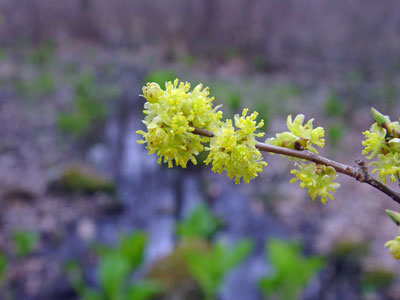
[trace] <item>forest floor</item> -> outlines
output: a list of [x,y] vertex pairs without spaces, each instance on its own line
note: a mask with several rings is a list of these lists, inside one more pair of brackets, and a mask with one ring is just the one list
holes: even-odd
[[[95,237],[95,219],[110,212],[115,204],[115,199],[107,190],[108,179],[112,174],[101,168],[103,129],[113,105],[113,100],[119,97],[119,82],[109,81],[108,74],[119,68],[150,69],[149,78],[178,76],[193,83],[201,81],[211,86],[211,93],[215,95],[217,104],[223,103],[227,117],[246,107],[257,110],[266,121],[266,138],[285,129],[286,115],[303,113],[308,118],[315,118],[315,125],[326,127],[327,145],[322,154],[351,165],[361,156],[362,131],[367,130],[372,123],[368,108],[375,104],[381,111],[391,114],[393,118],[400,115],[400,107],[396,101],[365,98],[362,94],[375,89],[378,95],[383,83],[375,83],[373,89],[355,75],[349,74],[346,80],[333,77],[320,80],[310,73],[294,74],[284,71],[266,74],[249,71],[240,59],[214,67],[198,67],[202,62],[188,64],[157,64],[146,59],[145,54],[113,53],[93,48],[80,55],[82,50],[63,49],[53,52],[44,48],[16,54],[6,53],[0,62],[0,251],[7,253],[10,267],[4,280],[11,286],[18,287],[28,296],[51,295],[54,286],[67,289],[62,279],[64,253],[53,254],[58,244],[69,235],[76,235],[91,243]],[[384,209],[396,209],[396,204],[384,195],[367,185],[358,183],[354,179],[339,176],[338,181],[341,185],[333,200],[323,205],[317,201],[313,202],[297,184],[289,184],[291,163],[279,156],[264,155],[270,166],[253,183],[243,186],[242,190],[253,199],[255,209],[270,209],[288,229],[294,239],[302,240],[313,253],[327,255],[344,243],[356,245],[367,244],[369,251],[362,260],[364,270],[383,269],[391,271],[396,269],[391,256],[383,244],[396,236],[397,229],[386,215]],[[87,171],[100,181],[100,192],[74,191],[65,186],[65,170],[76,167]],[[25,255],[19,255],[15,232],[29,232],[39,235],[38,243]],[[88,110],[79,106],[80,96],[89,98]],[[130,91],[133,98],[142,91]],[[100,98],[100,105],[90,106]]]

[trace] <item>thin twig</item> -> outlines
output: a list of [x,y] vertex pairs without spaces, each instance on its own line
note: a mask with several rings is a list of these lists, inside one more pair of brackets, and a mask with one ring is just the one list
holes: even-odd
[[[258,142],[256,146],[260,151],[269,152],[302,159],[310,161],[315,163],[333,167],[338,172],[354,178],[359,182],[366,183],[379,190],[389,196],[391,199],[400,204],[400,194],[394,191],[370,175],[364,161],[360,159],[356,161],[359,167],[358,168],[343,164],[319,155],[313,152],[306,150],[296,150]],[[195,134],[207,137],[213,137],[214,133],[200,128],[196,128],[193,132]]]

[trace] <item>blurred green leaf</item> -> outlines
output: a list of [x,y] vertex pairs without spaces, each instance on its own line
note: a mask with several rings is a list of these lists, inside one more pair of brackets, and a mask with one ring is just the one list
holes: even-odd
[[64,170],[59,179],[61,187],[65,190],[69,192],[77,192],[90,194],[95,193],[101,191],[107,193],[113,193],[114,189],[114,182],[110,179],[91,170],[85,168],[79,165],[71,165]]
[[130,269],[135,269],[142,263],[144,256],[144,252],[147,241],[146,235],[142,232],[138,232],[130,235],[123,236],[117,250],[122,256],[126,258],[129,263]]
[[70,260],[65,263],[64,268],[64,269],[68,276],[68,278],[71,283],[71,284],[75,290],[80,294],[78,295],[82,295],[86,293],[86,289],[83,278],[83,271],[81,267],[78,262],[74,260]]
[[94,289],[90,288],[86,288],[82,293],[83,294],[80,294],[82,298],[82,300],[105,300],[104,297],[102,297],[101,293],[97,291]]
[[38,47],[33,49],[28,53],[27,58],[28,62],[37,65],[44,65],[50,62],[53,58],[55,50],[55,46],[53,42],[49,41],[43,43],[39,46]]
[[75,137],[81,137],[88,133],[91,129],[105,121],[108,114],[104,100],[114,97],[118,94],[115,88],[111,90],[111,86],[107,86],[103,87],[98,85],[93,74],[90,72],[85,72],[79,76],[74,81],[75,93],[75,97],[73,100],[71,111],[60,113],[57,118],[57,123],[60,130],[64,133],[70,134]]
[[327,128],[329,140],[331,143],[333,147],[335,147],[339,144],[343,137],[346,131],[346,127],[344,125],[340,124],[334,124]]
[[176,226],[176,230],[177,234],[181,237],[190,238],[197,237],[206,239],[210,239],[212,236],[218,229],[221,223],[220,219],[214,215],[206,205],[201,204],[196,207],[188,217],[188,218],[181,222]]
[[303,257],[301,253],[301,247],[296,244],[274,239],[271,239],[266,246],[267,252],[266,254],[274,270],[274,273],[268,276],[261,278],[259,282],[260,287],[265,297],[277,297],[283,300],[297,300],[311,277],[322,267],[322,259],[315,257]]
[[259,114],[258,118],[256,118],[260,121],[261,119],[264,120],[264,124],[262,128],[260,128],[260,131],[265,131],[268,126],[270,120],[268,106],[268,102],[264,99],[258,99],[258,100],[255,104],[254,110],[258,112]]
[[98,282],[99,287],[98,290],[92,288],[86,285],[83,280],[82,271],[79,265],[72,263],[67,266],[67,271],[75,289],[84,300],[128,300],[132,299],[139,300],[143,300],[150,299],[161,291],[161,287],[154,282],[146,281],[134,281],[132,276],[136,268],[142,263],[147,240],[145,232],[137,232],[128,234],[122,236],[117,246],[113,247],[101,244],[94,245],[94,248],[99,258],[97,270]]
[[161,286],[158,284],[154,282],[150,281],[139,281],[129,287],[128,288],[125,299],[123,300],[145,300],[152,299],[159,294],[162,290]]
[[5,254],[1,252],[0,253],[0,286],[3,281],[6,273],[7,272],[8,260]]
[[160,70],[155,70],[148,73],[144,80],[144,84],[148,82],[154,82],[158,84],[159,84],[162,89],[165,89],[165,82],[172,81],[174,81],[177,77],[178,79],[178,74],[175,72],[171,70],[165,69],[158,69]]
[[362,286],[363,290],[368,291],[379,291],[387,290],[395,281],[397,276],[395,271],[381,267],[377,267],[370,270],[365,271],[362,276]]
[[186,254],[186,262],[190,272],[200,286],[205,297],[211,299],[218,291],[222,284],[226,274],[246,258],[252,250],[253,246],[252,242],[249,240],[244,240],[232,248],[221,244],[213,245],[212,248],[202,250],[200,249],[188,248]]
[[126,282],[128,276],[131,271],[130,266],[129,260],[123,255],[119,253],[115,252],[102,258],[99,264],[99,283],[107,298],[111,300],[117,300],[121,299],[123,288]]
[[345,108],[339,97],[335,91],[331,90],[325,100],[324,107],[325,114],[330,117],[341,117],[343,116],[345,112]]
[[13,247],[16,255],[22,257],[29,255],[31,252],[35,250],[39,241],[39,236],[36,232],[24,230],[18,230],[13,233],[12,239],[13,243]]

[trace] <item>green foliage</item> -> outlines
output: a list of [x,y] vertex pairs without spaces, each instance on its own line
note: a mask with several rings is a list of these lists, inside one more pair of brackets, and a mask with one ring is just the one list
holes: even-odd
[[270,114],[268,107],[268,103],[266,103],[265,99],[259,99],[256,103],[253,109],[259,113],[259,118],[264,121],[264,125],[261,127],[260,128],[261,131],[265,132],[268,126],[270,119],[269,112]]
[[62,174],[60,180],[61,187],[66,190],[72,192],[76,192],[87,193],[89,194],[101,191],[109,193],[113,193],[114,189],[114,183],[109,179],[99,175],[93,172],[78,166],[69,166]]
[[154,282],[146,280],[147,281],[138,281],[134,284],[133,284],[129,287],[128,288],[126,293],[127,295],[125,299],[128,300],[142,300],[153,299],[155,295],[159,294],[161,290],[160,285]]
[[331,90],[325,100],[324,107],[325,114],[329,117],[343,117],[345,110],[344,104],[341,101],[339,97],[335,91]]
[[196,56],[190,53],[179,57],[179,62],[184,65],[189,67],[194,65],[196,62]]
[[17,93],[25,97],[34,98],[41,97],[41,96],[53,93],[55,90],[55,81],[52,74],[47,71],[41,71],[33,77],[35,78],[30,79],[18,78],[14,78],[13,83],[12,82],[14,88]]
[[241,105],[242,99],[242,94],[240,90],[230,84],[224,83],[214,83],[210,85],[213,92],[213,93],[218,100],[218,101],[222,101],[224,103],[228,106],[232,114],[238,111]]
[[336,147],[340,142],[345,134],[346,128],[344,125],[340,124],[333,124],[328,128],[327,132],[329,139],[329,140],[333,147]]
[[163,89],[165,89],[165,83],[169,81],[173,81],[178,77],[176,72],[173,71],[168,69],[158,69],[160,70],[156,70],[149,72],[149,74],[145,77],[144,82],[152,82],[156,83]]
[[3,59],[6,57],[6,53],[7,54],[5,49],[1,49],[0,47],[0,62],[4,60]]
[[303,91],[297,85],[293,84],[277,84],[273,86],[272,85],[270,92],[271,99],[272,98],[276,100],[274,101],[280,101],[292,98],[296,98],[300,97],[303,93]]
[[43,94],[49,94],[54,92],[55,90],[55,82],[52,75],[50,73],[46,72],[41,72],[37,78],[37,80],[34,84],[36,85],[38,92],[38,93]]
[[13,247],[16,255],[20,257],[24,257],[27,256],[33,252],[37,246],[39,241],[39,237],[38,233],[32,231],[24,230],[18,230],[13,233],[12,239],[13,243]]
[[202,238],[207,240],[211,238],[215,232],[219,229],[221,223],[220,219],[211,212],[208,207],[203,204],[200,204],[192,211],[188,218],[181,222],[176,226],[176,231],[179,236],[185,238]]
[[143,300],[152,299],[161,292],[161,286],[155,282],[144,280],[140,281],[132,279],[132,275],[135,271],[142,263],[147,239],[144,233],[139,232],[123,236],[116,247],[110,247],[103,245],[99,245],[96,247],[99,259],[97,271],[99,288],[95,289],[86,285],[83,279],[82,272],[76,263],[69,263],[67,266],[67,271],[74,287],[84,300]]
[[232,91],[232,93],[228,94],[227,97],[228,104],[232,111],[236,111],[239,109],[241,102],[241,94],[237,91]]
[[122,298],[123,289],[124,281],[128,276],[131,270],[131,268],[127,257],[119,252],[115,251],[111,252],[101,258],[98,269],[99,279],[99,284],[104,292],[106,298],[113,300],[120,299]]
[[396,83],[395,83],[390,80],[390,81],[385,83],[380,87],[377,89],[376,94],[376,98],[382,101],[384,101],[390,104],[395,104],[398,100],[400,93],[400,91]]
[[1,252],[0,253],[0,286],[1,286],[7,272],[8,262],[8,260],[5,254]]
[[112,248],[105,246],[97,248],[97,252],[100,258],[102,259],[106,258],[114,253],[119,253],[117,254],[125,259],[128,263],[130,269],[135,269],[139,267],[142,262],[144,257],[144,253],[147,240],[146,235],[140,232],[138,233],[130,234],[122,236],[120,242],[116,247]]
[[267,57],[264,55],[256,55],[252,57],[251,63],[252,67],[256,70],[260,71],[268,69],[269,65],[269,61]]
[[395,282],[396,278],[396,273],[390,270],[383,268],[376,268],[364,272],[362,278],[362,286],[364,290],[368,292],[373,291],[385,290],[388,288]]
[[28,62],[33,63],[31,64],[42,66],[49,63],[52,59],[54,55],[55,49],[55,45],[51,42],[47,42],[34,49],[33,49],[28,53],[27,58]]
[[164,288],[166,299],[170,299],[168,296],[182,290],[187,291],[190,293],[200,294],[198,285],[191,274],[188,269],[186,253],[189,251],[209,251],[210,244],[201,239],[189,238],[191,239],[180,240],[178,244],[170,254],[153,264],[146,277],[161,283]]
[[282,300],[297,300],[306,286],[308,282],[322,266],[322,259],[315,257],[304,257],[301,253],[301,248],[296,244],[291,243],[275,239],[271,239],[266,245],[267,250],[266,254],[274,270],[273,274],[264,277],[260,279],[259,284],[265,298],[272,297]]
[[58,126],[61,131],[76,137],[81,137],[87,134],[94,126],[104,122],[108,114],[104,101],[104,99],[113,97],[116,92],[108,87],[100,87],[96,82],[92,73],[88,72],[80,75],[75,81],[75,97],[73,101],[73,105],[72,110],[68,112],[60,113],[57,119]]
[[232,247],[221,244],[217,244],[207,249],[201,249],[191,248],[187,249],[185,255],[188,268],[191,274],[199,284],[206,300],[214,299],[220,288],[227,273],[239,264],[248,256],[252,249],[253,245],[250,240],[245,240]]
[[354,262],[359,261],[366,257],[369,251],[369,245],[364,242],[360,242],[349,239],[345,239],[336,243],[329,253],[329,258],[337,260],[349,260]]
[[349,89],[353,89],[353,90],[359,87],[362,83],[364,81],[361,72],[354,70],[346,73],[345,76],[346,83]]

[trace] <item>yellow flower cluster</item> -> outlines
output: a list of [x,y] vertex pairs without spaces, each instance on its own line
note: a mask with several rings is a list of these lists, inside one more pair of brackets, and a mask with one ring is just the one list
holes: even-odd
[[[234,120],[229,119],[224,122],[221,121],[222,113],[212,106],[213,97],[209,97],[208,87],[203,89],[202,85],[197,85],[192,91],[189,84],[177,81],[167,82],[165,91],[157,83],[148,83],[143,89],[143,96],[147,99],[144,112],[146,116],[144,122],[148,131],[137,131],[145,138],[138,143],[146,143],[150,153],[156,153],[159,157],[158,163],[165,161],[171,168],[174,162],[185,168],[189,160],[196,164],[196,157],[204,148],[203,143],[209,142],[209,146],[205,148],[209,153],[204,163],[212,165],[212,171],[219,173],[226,171],[229,178],[234,179],[237,184],[242,180],[246,183],[257,176],[267,164],[256,146],[257,142],[256,137],[261,137],[265,134],[255,132],[263,126],[263,121],[257,122],[257,111],[248,116],[248,109],[244,109],[241,116],[235,115]],[[297,115],[293,121],[290,115],[287,120],[288,132],[277,134],[276,138],[266,140],[271,144],[296,149],[307,149],[317,153],[315,146],[324,147],[324,129],[320,127],[313,128],[313,118],[304,124],[304,115]],[[312,198],[320,197],[323,203],[333,196],[329,194],[340,185],[333,182],[337,175],[333,168],[314,164],[308,164],[300,163],[297,170],[291,170],[296,176],[291,182],[301,180],[300,186],[307,188]],[[194,133],[195,128],[203,129],[213,132],[213,137],[207,139]]]
[[379,153],[386,147],[385,144],[386,130],[381,127],[376,123],[374,123],[371,127],[369,131],[365,131],[362,133],[366,136],[366,140],[362,141],[362,145],[365,147],[362,152],[363,155],[369,154],[366,158],[371,159]]
[[384,246],[387,247],[388,247],[390,253],[393,257],[395,259],[400,259],[400,236],[396,236],[394,240],[389,240],[391,241],[386,242]]
[[155,153],[159,156],[158,163],[164,162],[168,163],[168,167],[172,167],[174,159],[176,164],[184,168],[189,160],[196,164],[197,162],[195,156],[204,149],[202,143],[204,138],[192,133],[196,127],[212,130],[221,124],[222,111],[217,111],[218,107],[212,108],[213,97],[209,97],[209,90],[200,84],[190,91],[190,84],[181,82],[177,79],[173,82],[166,82],[166,89],[162,90],[158,84],[154,83],[148,83],[143,89],[143,95],[146,99],[145,108],[143,112],[146,116],[144,122],[147,128],[147,132],[140,130],[136,132],[143,135],[144,140],[138,141],[140,143],[147,143],[147,148],[150,154]]
[[225,170],[230,179],[235,178],[235,183],[239,184],[242,177],[245,184],[262,172],[263,166],[268,164],[262,160],[262,156],[260,152],[255,146],[257,142],[255,137],[261,137],[265,133],[253,133],[264,125],[262,120],[258,124],[255,120],[259,114],[255,112],[248,116],[247,115],[248,110],[244,108],[242,116],[235,115],[234,122],[237,129],[236,131],[232,123],[232,120],[228,119],[225,123],[214,132],[214,137],[210,139],[209,154],[205,162],[207,164],[212,163],[212,171],[219,173]]
[[314,119],[310,119],[304,126],[303,124],[305,116],[302,114],[296,116],[293,121],[291,115],[288,116],[287,121],[288,132],[277,133],[275,138],[268,138],[265,142],[269,144],[294,149],[306,149],[318,153],[318,152],[313,145],[320,147],[324,147],[325,140],[324,139],[324,130],[321,126],[314,129],[312,124]]
[[372,172],[373,174],[377,173],[378,179],[385,183],[388,175],[392,182],[398,181],[400,176],[400,152],[390,152],[385,154],[378,154],[378,161],[373,162],[372,161],[370,165],[375,167]]
[[377,156],[377,161],[371,163],[371,166],[374,166],[372,173],[377,173],[378,179],[385,183],[388,176],[392,182],[399,180],[400,174],[400,137],[399,139],[400,126],[399,122],[390,122],[389,116],[384,116],[375,110],[373,108],[372,112],[373,116],[379,114],[383,122],[382,124],[374,123],[369,130],[362,132],[366,138],[362,143],[364,147],[362,154],[367,156],[368,160]]
[[291,170],[291,174],[293,174],[297,177],[291,179],[290,183],[297,182],[295,181],[300,180],[300,188],[307,188],[309,195],[314,201],[316,197],[320,197],[322,203],[324,203],[329,199],[327,198],[333,199],[331,192],[335,192],[336,188],[337,188],[341,185],[334,182],[337,176],[335,169],[331,167],[323,165],[318,165],[314,163],[296,163],[298,169]]

